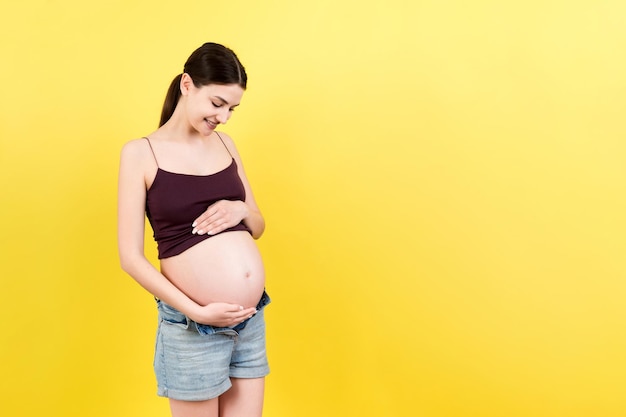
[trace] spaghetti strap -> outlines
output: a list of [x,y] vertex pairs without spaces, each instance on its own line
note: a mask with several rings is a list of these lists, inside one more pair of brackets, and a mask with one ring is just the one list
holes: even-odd
[[153,149],[150,141],[148,137],[144,137],[144,139],[146,139],[149,145],[150,149],[152,153],[156,164],[159,169],[158,159],[157,161],[157,159]]
[[230,154],[231,158],[233,158],[234,160],[234,158],[230,151],[219,134],[216,130],[215,132],[218,136],[221,141],[229,154]]

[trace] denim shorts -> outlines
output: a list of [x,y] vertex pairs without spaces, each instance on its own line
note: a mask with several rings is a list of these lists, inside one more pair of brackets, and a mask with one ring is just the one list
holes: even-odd
[[156,341],[154,364],[159,396],[186,401],[200,401],[217,397],[227,391],[231,386],[230,378],[264,378],[269,372],[265,341],[265,325],[263,308],[270,302],[269,296],[264,292],[257,306],[258,312],[252,317],[233,327],[217,327],[196,323],[177,310],[157,299],[159,319]]

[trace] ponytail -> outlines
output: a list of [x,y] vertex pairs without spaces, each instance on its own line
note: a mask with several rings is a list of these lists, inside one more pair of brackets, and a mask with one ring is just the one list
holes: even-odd
[[169,87],[167,93],[163,107],[160,120],[159,127],[163,126],[172,116],[181,95],[180,88],[180,84],[183,74],[180,74],[174,78]]

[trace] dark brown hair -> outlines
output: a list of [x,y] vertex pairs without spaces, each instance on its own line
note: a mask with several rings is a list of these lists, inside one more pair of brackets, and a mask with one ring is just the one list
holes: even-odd
[[[245,90],[247,85],[247,75],[243,66],[234,52],[230,49],[222,45],[214,43],[205,43],[191,54],[184,66],[184,73],[188,74],[197,88],[211,84],[237,84]],[[168,90],[162,111],[159,127],[165,124],[171,117],[181,96],[180,83],[183,74],[178,74],[171,83]]]

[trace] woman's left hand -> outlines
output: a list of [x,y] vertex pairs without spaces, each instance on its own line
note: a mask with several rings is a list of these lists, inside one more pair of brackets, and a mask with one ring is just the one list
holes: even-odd
[[193,222],[192,226],[193,228],[192,233],[200,235],[205,234],[213,235],[236,225],[240,223],[248,214],[248,207],[245,202],[241,201],[220,200],[208,207],[206,211]]

